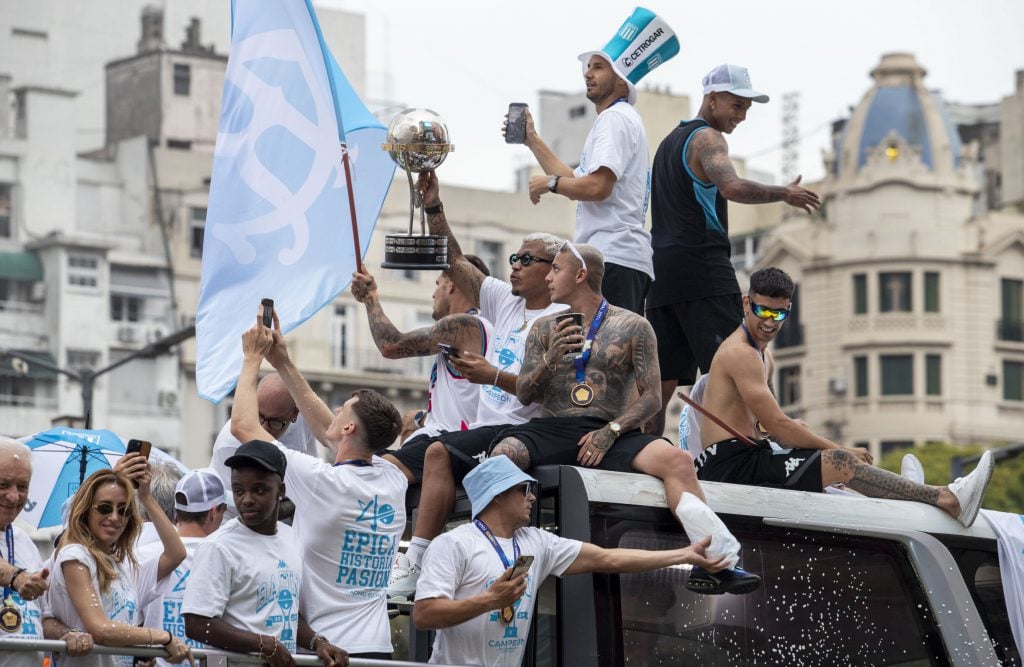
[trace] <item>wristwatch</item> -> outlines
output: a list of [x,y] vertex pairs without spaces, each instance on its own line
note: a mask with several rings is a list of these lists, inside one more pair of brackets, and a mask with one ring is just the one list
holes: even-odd
[[621,426],[619,423],[612,421],[607,424],[607,426],[612,433],[616,438],[620,436],[621,432]]
[[548,187],[549,191],[556,194],[557,186],[560,176],[554,175],[549,178]]

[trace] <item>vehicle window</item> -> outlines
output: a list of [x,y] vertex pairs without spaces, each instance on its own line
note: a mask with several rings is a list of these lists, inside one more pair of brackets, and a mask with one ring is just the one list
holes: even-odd
[[[899,545],[888,541],[771,527],[737,516],[729,525],[743,545],[743,567],[762,576],[763,587],[751,595],[704,596],[685,590],[689,570],[679,566],[646,573],[594,577],[599,613],[598,641],[606,642],[599,653],[610,658],[607,664],[802,665],[948,665],[925,595]],[[592,507],[592,538],[603,546],[650,549],[680,548],[689,542],[665,510],[616,506]],[[609,610],[602,620],[601,609]]]

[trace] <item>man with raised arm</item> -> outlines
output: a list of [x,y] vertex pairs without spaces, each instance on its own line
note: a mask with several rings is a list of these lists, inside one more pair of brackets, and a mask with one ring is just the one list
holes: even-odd
[[[584,542],[563,538],[530,525],[532,506],[536,499],[537,482],[503,456],[491,457],[467,475],[464,484],[472,506],[473,522],[462,525],[436,539],[427,552],[413,618],[418,629],[437,631],[430,663],[440,664],[501,666],[521,664],[539,587],[549,574],[560,576],[597,572],[640,572],[681,564],[690,564],[713,571],[721,568],[723,559],[704,555],[710,539],[705,539],[686,548],[655,551],[622,548],[606,549]],[[529,568],[514,574],[512,566],[521,555],[533,558]]]
[[726,64],[715,68],[703,78],[703,101],[696,119],[681,122],[660,144],[652,167],[652,238],[655,281],[648,295],[647,313],[658,339],[663,404],[650,432],[663,433],[666,408],[677,386],[694,385],[697,369],[706,374],[718,345],[734,330],[742,318],[740,291],[730,256],[727,200],[750,205],[781,201],[810,213],[821,204],[816,193],[799,186],[800,178],[786,186],[768,186],[738,177],[732,164],[724,134],[729,134],[743,121],[753,102],[768,103],[768,96],[752,89],[748,69]]
[[[697,459],[699,479],[818,492],[837,482],[869,497],[920,501],[940,508],[969,527],[975,520],[994,466],[990,452],[983,454],[975,471],[945,487],[928,486],[873,466],[871,454],[864,448],[846,448],[818,435],[783,413],[768,384],[774,367],[767,345],[779,333],[790,311],[794,283],[786,273],[772,266],[752,273],[748,294],[743,297],[743,322],[720,346],[712,362],[702,406],[736,433],[707,418],[702,422],[701,435],[704,451]],[[792,449],[772,449],[767,438]]]
[[434,171],[420,173],[418,185],[428,217],[431,233],[448,237],[449,274],[458,289],[472,301],[479,303],[480,316],[493,323],[493,339],[485,356],[462,350],[450,362],[457,372],[480,386],[478,411],[471,430],[444,433],[428,446],[425,452],[418,517],[408,552],[396,562],[388,592],[392,598],[409,598],[414,592],[420,570],[419,562],[431,540],[441,532],[454,503],[456,484],[485,457],[492,440],[506,426],[524,422],[541,413],[539,406],[529,407],[522,405],[515,396],[516,380],[522,364],[527,334],[538,317],[564,309],[562,305],[552,303],[544,280],[553,254],[562,240],[549,234],[540,233],[527,235],[518,251],[510,257],[510,277],[507,283],[485,275],[468,261],[448,226],[440,199],[438,182]]
[[[328,444],[335,453],[333,465],[275,443],[288,461],[283,480],[296,507],[294,525],[301,544],[305,568],[302,583],[303,612],[312,627],[323,633],[331,644],[345,647],[353,657],[387,659],[393,652],[387,613],[386,586],[405,524],[404,502],[408,483],[399,468],[374,454],[392,443],[400,432],[401,418],[395,407],[375,390],[359,390],[332,414],[294,366],[276,320],[273,333],[259,321],[242,336],[243,364],[232,412],[232,433],[241,440],[274,440],[260,425],[256,397],[256,381],[264,355],[274,365],[318,439]],[[322,639],[313,638],[311,648]]]
[[[686,528],[689,504],[681,502],[685,492],[702,502],[704,498],[690,455],[662,437],[643,434],[639,428],[654,415],[660,404],[656,345],[650,324],[641,316],[609,304],[600,291],[604,260],[596,247],[566,243],[554,259],[547,279],[552,299],[569,305],[573,312],[582,314],[582,330],[568,318],[558,316],[542,318],[530,333],[522,372],[517,381],[517,396],[526,405],[541,404],[549,417],[536,418],[525,424],[504,430],[495,442],[491,455],[506,455],[523,470],[535,465],[579,465],[616,471],[645,473],[663,480],[667,502]],[[738,568],[712,573],[697,568],[692,571],[686,587],[702,593],[748,593],[760,586],[760,578]],[[736,563],[738,554],[730,552],[725,542],[737,543],[719,521],[723,539],[713,541],[708,552],[714,556],[729,554],[731,567]],[[704,538],[689,532],[692,543]]]

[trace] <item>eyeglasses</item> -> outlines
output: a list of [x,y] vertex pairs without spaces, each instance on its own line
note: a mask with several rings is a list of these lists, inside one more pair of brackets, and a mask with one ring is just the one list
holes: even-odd
[[514,253],[509,257],[509,262],[510,266],[515,264],[518,260],[524,267],[530,266],[532,263],[537,262],[551,264],[552,260],[543,259],[535,256],[529,253],[525,253],[521,255]]
[[92,505],[92,509],[93,509],[103,516],[107,516],[116,511],[119,516],[123,518],[128,516],[130,509],[128,505],[117,505],[107,502],[103,502]]
[[755,316],[761,319],[772,319],[780,322],[785,320],[790,315],[790,308],[771,308],[751,302],[751,310]]
[[267,417],[261,413],[259,416],[260,424],[279,431],[284,429],[292,420],[284,420],[277,418]]

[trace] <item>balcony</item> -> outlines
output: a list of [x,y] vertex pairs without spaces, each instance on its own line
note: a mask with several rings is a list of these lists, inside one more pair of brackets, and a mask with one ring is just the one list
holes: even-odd
[[804,329],[802,324],[798,323],[793,323],[790,325],[783,326],[774,340],[775,348],[778,349],[802,346],[804,343]]
[[1001,319],[997,321],[997,339],[1003,341],[1024,342],[1024,320],[1017,320]]

